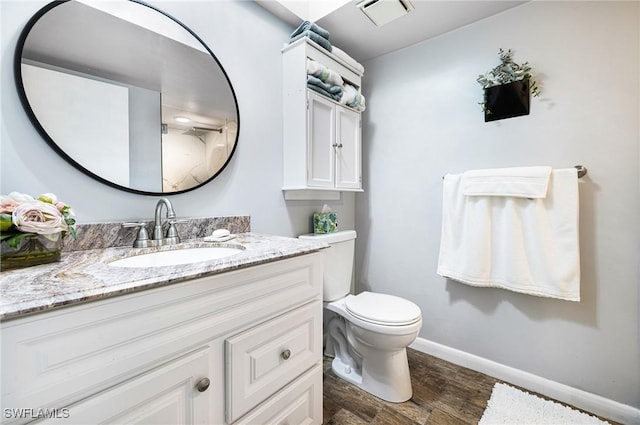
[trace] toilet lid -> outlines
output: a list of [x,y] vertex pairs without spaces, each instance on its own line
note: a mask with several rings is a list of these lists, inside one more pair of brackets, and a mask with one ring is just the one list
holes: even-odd
[[421,319],[421,311],[419,307],[413,303],[405,299],[391,295],[368,292],[363,292],[357,295],[345,298],[345,306],[348,312],[358,318],[365,321],[382,325],[397,326],[413,324]]

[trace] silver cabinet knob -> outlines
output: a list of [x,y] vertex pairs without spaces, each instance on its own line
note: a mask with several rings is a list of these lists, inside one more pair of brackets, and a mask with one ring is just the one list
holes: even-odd
[[281,354],[282,359],[286,360],[290,358],[291,354],[291,353],[289,349],[285,349]]
[[204,392],[209,388],[210,384],[210,380],[207,378],[202,378],[196,385],[196,389],[200,392]]

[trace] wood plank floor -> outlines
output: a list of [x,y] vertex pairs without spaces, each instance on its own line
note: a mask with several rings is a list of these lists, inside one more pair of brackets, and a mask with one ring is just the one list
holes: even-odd
[[[495,383],[501,381],[470,369],[464,368],[409,348],[408,355],[413,388],[413,396],[409,401],[402,403],[389,403],[373,396],[336,376],[330,368],[331,358],[324,358],[323,407],[323,424],[332,425],[358,425],[365,424],[388,425],[448,425],[477,424],[482,416]],[[616,423],[609,421],[612,425]]]

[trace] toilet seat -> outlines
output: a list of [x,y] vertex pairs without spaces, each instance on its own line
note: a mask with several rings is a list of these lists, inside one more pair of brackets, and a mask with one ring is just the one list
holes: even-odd
[[374,324],[388,326],[405,326],[414,324],[421,320],[421,311],[419,307],[410,301],[402,298],[386,294],[374,293],[366,291],[354,296],[350,296],[345,299],[345,307],[348,313],[362,321]]

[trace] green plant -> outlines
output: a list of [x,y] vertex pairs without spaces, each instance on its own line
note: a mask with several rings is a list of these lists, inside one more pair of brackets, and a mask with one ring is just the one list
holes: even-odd
[[[485,74],[480,74],[476,80],[484,89],[491,87],[509,83],[516,81],[528,81],[531,93],[535,98],[541,94],[541,90],[533,78],[531,72],[532,68],[527,61],[520,65],[513,61],[514,52],[510,49],[505,51],[501,47],[498,53],[501,63]],[[485,111],[486,108],[486,99],[480,103]]]

